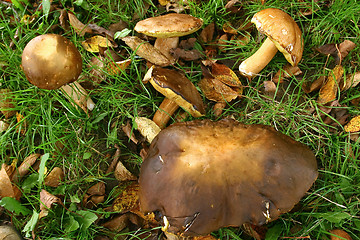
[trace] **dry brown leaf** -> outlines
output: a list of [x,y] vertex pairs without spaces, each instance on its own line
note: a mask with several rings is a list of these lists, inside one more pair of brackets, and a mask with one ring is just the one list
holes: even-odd
[[103,227],[107,228],[112,231],[115,232],[119,232],[128,226],[129,222],[129,218],[128,214],[122,214],[114,217],[110,220],[102,224]]
[[100,48],[109,48],[115,47],[112,43],[112,42],[108,40],[108,38],[98,35],[89,38],[82,42],[82,47],[83,45],[84,49],[90,52],[94,52],[95,53],[100,51]]
[[265,94],[269,95],[270,96],[274,96],[274,95],[276,91],[276,84],[272,81],[264,81]]
[[21,131],[19,132],[24,135],[26,131],[27,125],[27,123],[23,115],[17,112],[16,113],[16,118],[18,125],[16,125],[16,126],[17,131]]
[[171,49],[171,54],[177,59],[181,59],[185,61],[194,61],[202,58],[203,56],[203,54],[199,51],[197,49],[187,50],[179,48],[174,48],[176,49]]
[[68,16],[70,24],[75,31],[75,32],[81,36],[83,36],[87,33],[91,33],[93,32],[91,28],[82,23],[73,13],[69,12],[68,11]]
[[225,50],[228,39],[228,38],[227,34],[224,34],[222,35],[218,38],[217,43],[216,42],[218,48],[220,51],[224,51]]
[[303,90],[307,93],[309,93],[315,91],[322,89],[321,88],[324,84],[326,80],[326,76],[322,75],[323,76],[318,77],[315,81],[310,84],[310,86],[306,86],[306,85],[303,86]]
[[127,121],[125,126],[124,124],[122,127],[122,129],[123,131],[130,140],[136,144],[138,144],[138,142],[139,142],[134,133],[133,130],[132,126],[131,126],[129,121]]
[[[105,67],[105,60],[102,56],[98,56],[96,57],[92,57],[89,65],[90,69],[90,70],[89,74],[92,81],[98,84],[105,80],[106,78],[104,71],[103,71]],[[111,66],[106,66],[106,67],[111,69],[112,72]]]
[[272,79],[272,81],[276,83],[281,82],[279,83],[283,82],[284,78],[291,78],[289,77],[300,75],[302,72],[298,66],[292,66],[292,65],[288,63],[282,68],[284,69],[279,69],[279,70],[274,76]]
[[13,97],[13,95],[10,89],[0,89],[0,111],[4,116],[5,118],[9,118],[15,115],[16,113],[17,112],[12,109],[15,107],[15,101]]
[[118,161],[118,162],[115,169],[114,174],[115,178],[119,181],[126,181],[137,180],[137,177],[134,175],[128,170],[126,168],[121,161]]
[[248,32],[243,33],[245,34],[241,34],[233,35],[230,39],[233,43],[234,41],[236,45],[242,47],[240,46],[244,46],[249,43],[251,38],[250,37],[250,33]]
[[198,85],[201,89],[207,99],[217,102],[229,102],[235,99],[239,96],[241,95],[230,87],[219,81],[215,79],[205,78],[203,78],[198,84]]
[[4,223],[3,222],[1,226],[0,224],[0,239],[3,240],[21,240],[23,239],[16,229],[11,225],[4,225]]
[[346,57],[352,49],[353,50],[356,46],[356,44],[349,40],[346,40],[339,44],[333,44],[335,43],[330,44],[326,44],[316,48],[316,50],[325,55],[332,55],[335,59],[335,63],[337,64],[341,63],[342,59]]
[[332,234],[330,238],[332,240],[352,240],[352,239],[349,234],[344,231],[344,230],[339,229],[336,229],[328,231]]
[[39,215],[39,219],[41,219],[43,217],[47,216],[49,208],[50,209],[51,209],[51,205],[55,203],[59,203],[60,201],[60,199],[59,198],[55,196],[43,189],[42,189],[40,193],[40,202],[41,202],[40,206],[40,210],[41,210]]
[[88,110],[93,110],[95,106],[95,104],[90,97],[87,91],[76,81],[75,82],[65,85],[60,88],[61,90],[67,98],[71,99],[71,103],[75,106],[79,107],[86,113],[88,113]]
[[349,121],[349,123],[344,126],[344,130],[347,132],[356,132],[360,131],[360,115],[358,116],[357,116],[353,118]]
[[30,170],[29,170],[36,161],[41,155],[42,154],[35,153],[33,154],[31,154],[22,161],[24,162],[22,162],[17,170],[17,173],[13,175],[12,180],[14,183],[18,182],[20,178],[25,176]]
[[120,213],[124,213],[130,211],[134,209],[138,209],[139,207],[139,194],[138,196],[139,189],[139,185],[137,182],[133,182],[131,185],[127,186],[115,200],[113,206],[113,210]]
[[349,53],[351,51],[356,47],[356,44],[353,42],[349,40],[345,40],[341,43],[340,43],[338,47],[341,55],[341,59],[345,58]]
[[0,172],[0,199],[4,197],[11,197],[15,198],[15,193],[13,187],[13,186],[8,175],[6,171],[6,164],[2,164],[2,166]]
[[342,91],[345,91],[349,89],[357,86],[360,82],[360,72],[355,72],[357,73],[349,74],[346,76],[346,80],[344,85],[344,89],[343,87]]
[[161,130],[161,129],[155,122],[150,119],[143,117],[136,117],[135,120],[136,126],[137,124],[137,129],[140,133],[143,137],[144,136],[146,140],[150,143],[152,142],[152,141],[157,135]]
[[67,11],[65,9],[61,9],[63,10],[60,10],[59,22],[61,27],[65,30],[68,31],[70,30],[69,20]]
[[92,195],[104,195],[105,193],[105,183],[103,182],[98,182],[87,190],[87,194]]
[[128,36],[121,39],[139,56],[156,65],[163,66],[167,66],[171,64],[170,60],[165,56],[157,49],[148,42],[144,41],[139,38],[135,36]]
[[157,38],[154,44],[154,47],[158,49],[162,54],[168,58],[171,63],[173,63],[177,60],[176,59],[171,53],[171,50],[177,48],[179,44],[179,37],[173,37],[169,38]]
[[128,66],[130,65],[131,61],[131,59],[129,59],[125,60],[116,62],[109,62],[106,67],[107,68],[107,72],[112,75],[117,75],[123,73]]
[[165,6],[172,1],[170,0],[159,0],[160,5]]
[[202,236],[198,236],[193,238],[193,240],[216,240],[218,239],[213,236],[209,234],[210,235]]
[[204,43],[210,43],[213,39],[214,34],[215,30],[215,24],[216,23],[212,22],[203,29],[199,35],[199,39]]
[[252,237],[257,240],[261,240],[265,239],[266,234],[267,230],[267,227],[265,226],[258,226],[248,223],[246,223],[242,225],[242,227],[247,235],[251,236]]
[[337,65],[329,74],[326,82],[325,85],[321,87],[319,94],[318,103],[323,104],[325,104],[335,100],[336,98],[339,87],[339,84],[344,72],[343,68],[341,65]]
[[63,180],[64,182],[65,175],[62,169],[58,167],[54,167],[50,173],[45,177],[44,181],[44,185],[52,187],[58,187]]
[[226,106],[226,102],[217,102],[213,107],[213,112],[215,117],[220,117],[221,113],[222,115],[223,110]]
[[[211,67],[211,72],[215,79],[216,78],[218,80],[231,87],[237,87],[242,89],[242,84],[238,77],[237,76],[230,68],[223,64],[213,63]],[[238,93],[241,94],[241,93],[242,92]]]
[[9,127],[11,125],[6,122],[2,120],[0,120],[0,133],[5,132]]

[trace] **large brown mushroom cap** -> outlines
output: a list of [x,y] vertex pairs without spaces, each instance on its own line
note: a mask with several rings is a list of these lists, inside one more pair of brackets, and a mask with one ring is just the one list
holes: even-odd
[[216,122],[208,120],[203,120],[174,124],[160,132],[151,144],[148,154],[141,167],[140,180],[140,202],[141,210],[145,212],[159,211],[170,223],[168,231],[189,236],[204,235],[226,226],[239,226],[245,223],[260,225],[277,218],[282,213],[289,212],[311,186],[317,177],[317,163],[314,155],[307,147],[276,131],[271,127],[260,125],[244,125],[234,120],[227,119]]
[[159,38],[181,37],[195,32],[202,27],[203,22],[202,19],[197,18],[187,14],[170,13],[165,15],[149,18],[138,22],[135,27],[134,30],[140,33],[151,36]]
[[44,34],[36,37],[29,42],[23,50],[22,59],[22,67],[29,82],[38,87],[44,89],[55,89],[59,88],[63,85],[73,82],[78,78],[82,70],[82,59],[80,54],[74,44],[64,37],[56,34]]
[[303,44],[302,33],[300,29],[296,23],[291,17],[291,16],[279,9],[273,8],[269,8],[261,11],[255,14],[252,19],[251,22],[255,24],[258,30],[262,33],[268,36],[273,42],[277,46],[278,50],[282,52],[289,63],[294,66],[298,64],[302,57],[303,49],[304,45]]

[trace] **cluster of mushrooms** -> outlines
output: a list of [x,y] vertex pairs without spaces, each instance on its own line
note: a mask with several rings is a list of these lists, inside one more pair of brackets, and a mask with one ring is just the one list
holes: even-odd
[[[290,211],[312,185],[318,176],[316,158],[309,148],[268,126],[258,125],[245,125],[231,119],[226,119],[215,122],[205,119],[173,124],[166,128],[171,115],[180,106],[195,117],[205,116],[205,108],[200,94],[192,82],[176,69],[164,68],[175,61],[169,53],[169,46],[176,47],[180,37],[194,32],[201,28],[202,20],[189,15],[173,13],[139,21],[135,28],[137,32],[156,37],[155,46],[164,57],[163,63],[151,65],[143,80],[149,81],[153,87],[164,95],[165,99],[153,119],[163,130],[155,137],[142,164],[139,180],[140,188],[139,196],[141,209],[144,213],[157,212],[162,218],[165,232],[181,236],[189,236],[206,235],[222,227],[231,226],[240,226],[245,223],[260,225],[276,219],[283,213]],[[22,58],[22,67],[28,80],[39,88],[50,89],[60,88],[76,80],[83,69],[81,57],[75,46],[65,38],[54,34],[46,34],[31,40],[24,50]],[[255,54],[241,63],[239,70],[242,75],[251,78],[257,75],[275,55],[278,50],[282,52],[287,60],[294,66],[300,62],[303,49],[302,33],[298,26],[290,16],[281,10],[272,8],[260,11],[251,20],[261,32],[267,35],[267,39]],[[142,43],[133,47],[138,48]]]

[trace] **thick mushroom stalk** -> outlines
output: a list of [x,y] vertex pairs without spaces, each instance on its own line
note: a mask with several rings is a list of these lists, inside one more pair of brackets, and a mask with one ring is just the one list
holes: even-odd
[[140,186],[139,194],[140,208],[144,213],[158,211],[161,216],[166,219],[164,229],[171,233],[188,236],[206,235],[222,227],[231,226],[240,226],[245,223],[260,225],[276,219],[283,213],[290,211],[300,200],[312,185],[318,175],[316,158],[309,148],[268,126],[258,125],[245,125],[231,119],[225,119],[220,121],[200,120],[173,124],[160,132],[151,143],[148,153],[141,166],[139,182]]
[[170,121],[171,117],[176,111],[179,107],[179,106],[177,103],[170,99],[166,97],[162,102],[159,107],[159,108],[155,113],[153,117],[153,121],[162,129],[166,127],[167,123]]
[[71,98],[78,106],[86,112],[94,108],[94,103],[88,95],[85,89],[83,89],[79,83],[74,83],[78,78],[82,70],[82,59],[80,54],[74,44],[64,37],[56,34],[45,34],[36,37],[29,42],[23,50],[22,59],[22,68],[28,81],[39,88],[51,90],[56,89],[61,89],[67,97]]
[[239,67],[240,73],[245,76],[251,78],[257,75],[272,59],[278,50],[283,53],[284,56],[292,66],[296,66],[301,61],[303,50],[303,45],[302,32],[294,20],[286,13],[281,10],[273,8],[265,9],[255,14],[250,22],[254,23],[259,31],[267,36],[266,40],[259,49],[250,57],[241,63]]
[[271,61],[278,51],[278,50],[274,43],[268,38],[266,38],[266,39],[259,49],[250,57],[241,63],[239,67],[239,71],[244,75],[249,77],[253,77],[255,76],[265,68],[267,64]]

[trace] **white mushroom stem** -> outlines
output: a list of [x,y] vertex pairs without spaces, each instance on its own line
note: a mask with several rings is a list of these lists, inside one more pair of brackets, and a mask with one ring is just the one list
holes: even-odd
[[74,82],[63,86],[59,89],[64,93],[65,96],[71,100],[73,104],[74,103],[84,110],[85,113],[88,113],[88,110],[93,110],[95,106],[95,104],[92,100],[88,95],[88,92],[76,81]]
[[277,52],[278,50],[277,48],[270,38],[267,38],[261,46],[255,53],[240,64],[239,69],[240,73],[245,76],[250,78],[255,76],[270,62]]
[[169,99],[170,98],[165,98],[159,107],[159,108],[156,112],[153,118],[153,121],[162,129],[164,129],[169,121],[171,117],[174,113],[179,107],[179,105],[175,102]]

